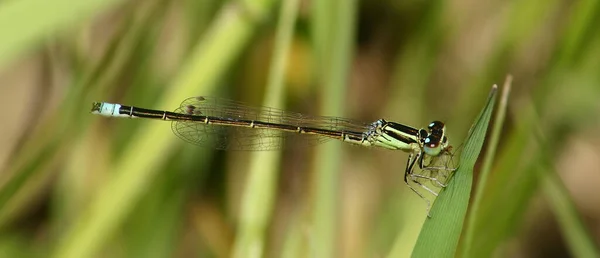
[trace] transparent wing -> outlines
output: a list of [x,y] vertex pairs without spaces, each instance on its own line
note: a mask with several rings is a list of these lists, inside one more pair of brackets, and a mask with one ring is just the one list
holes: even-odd
[[[327,136],[311,134],[303,134],[272,129],[257,128],[211,124],[191,121],[173,121],[172,126],[173,132],[179,137],[187,142],[201,146],[224,150],[275,150],[294,145],[312,146],[333,139]],[[342,118],[319,116],[310,116],[302,114],[273,108],[252,106],[239,102],[221,98],[201,96],[189,98],[183,101],[180,106],[175,112],[180,113],[222,118],[230,120],[248,120],[296,126],[347,132],[366,132],[371,125]]]

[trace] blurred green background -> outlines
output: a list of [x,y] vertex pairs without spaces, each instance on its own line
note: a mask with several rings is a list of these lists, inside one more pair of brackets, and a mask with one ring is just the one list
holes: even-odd
[[203,95],[225,97],[256,105],[269,105],[307,114],[340,116],[370,123],[380,118],[420,127],[435,119],[447,122],[451,144],[460,145],[486,98],[492,83],[501,85],[508,73],[514,77],[498,147],[486,186],[474,182],[482,202],[476,212],[469,212],[468,236],[462,238],[457,256],[480,257],[594,257],[600,240],[600,42],[600,3],[596,1],[491,1],[459,0],[449,1],[257,0],[249,1],[185,0],[86,0],[0,0],[0,104],[3,109],[0,146],[0,257],[409,257],[425,217],[425,203],[404,186],[403,175],[407,153],[363,148],[332,141],[315,148],[289,148],[280,152],[221,152],[186,144],[170,132],[170,123],[159,121],[109,119],[89,114],[92,101],[109,101],[153,109],[174,110],[184,98]]

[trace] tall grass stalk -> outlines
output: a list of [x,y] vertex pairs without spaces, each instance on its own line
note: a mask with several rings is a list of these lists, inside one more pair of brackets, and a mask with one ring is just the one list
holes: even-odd
[[502,93],[494,121],[494,125],[491,131],[489,143],[483,160],[483,165],[479,174],[479,179],[476,185],[476,190],[474,195],[474,199],[471,205],[470,214],[467,219],[467,224],[465,230],[462,252],[462,257],[468,257],[469,250],[471,249],[474,235],[475,221],[479,212],[481,203],[483,198],[484,189],[487,184],[496,152],[503,126],[508,102],[508,97],[510,92],[512,81],[512,76],[508,75],[502,88]]
[[[265,236],[272,214],[276,197],[278,172],[280,167],[281,151],[260,151],[253,153],[251,160],[249,174],[244,190],[240,220],[234,251],[234,257],[264,257],[266,241]],[[284,78],[286,65],[288,61],[290,47],[299,6],[299,0],[289,0],[281,3],[273,54],[272,56],[268,82],[266,89],[263,105],[276,108],[283,108],[285,85]]]
[[[320,86],[322,113],[327,115],[342,116],[349,70],[353,54],[357,8],[358,0],[330,0],[328,1],[312,1],[314,14],[313,21],[313,34],[316,39],[314,47],[317,55],[315,60],[319,61],[314,68],[319,69],[317,82]],[[338,211],[338,186],[341,156],[341,146],[337,144],[326,143],[318,147],[316,153],[316,164],[314,181],[315,187],[314,201],[315,205],[313,210],[314,230],[311,235],[314,239],[315,257],[335,257],[336,237]]]

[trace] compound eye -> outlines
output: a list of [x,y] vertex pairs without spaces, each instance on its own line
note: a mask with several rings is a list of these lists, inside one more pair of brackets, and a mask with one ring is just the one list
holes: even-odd
[[428,125],[428,129],[433,132],[434,131],[441,131],[445,129],[445,124],[443,122],[439,121],[433,121]]
[[441,140],[438,135],[431,135],[424,139],[424,142],[423,149],[426,154],[431,156],[435,156],[439,155],[442,149],[442,145],[440,144]]
[[430,136],[425,138],[424,143],[425,146],[430,148],[434,148],[439,145],[439,141],[435,141],[431,138],[434,138],[434,136]]

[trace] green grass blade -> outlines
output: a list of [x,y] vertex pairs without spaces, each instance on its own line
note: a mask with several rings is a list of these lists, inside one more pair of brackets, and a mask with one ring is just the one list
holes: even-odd
[[[314,19],[315,25],[314,29],[316,61],[315,68],[319,70],[317,74],[321,88],[322,100],[322,113],[328,115],[343,116],[344,111],[343,106],[352,58],[354,42],[354,28],[357,17],[358,0],[346,1],[336,0],[338,1],[313,1],[315,15]],[[342,155],[340,144],[325,143],[317,147],[315,154],[316,173],[313,216],[314,224],[314,232],[310,234],[315,236],[315,257],[335,257],[336,239],[336,222],[339,218],[337,213],[338,203],[338,186]]]
[[473,240],[475,230],[476,220],[479,213],[481,203],[483,199],[484,190],[487,183],[498,144],[504,121],[508,99],[512,82],[512,76],[508,75],[503,86],[501,99],[498,107],[494,121],[494,126],[491,132],[490,141],[487,150],[485,154],[481,171],[479,175],[478,186],[475,193],[471,208],[471,213],[468,219],[464,240],[464,248],[462,248],[462,257],[467,257],[467,254],[470,252]]
[[540,152],[542,157],[539,163],[535,165],[532,171],[542,183],[541,186],[545,198],[554,214],[554,215],[566,242],[573,257],[600,257],[600,250],[594,242],[591,232],[586,227],[566,187],[554,168],[553,163],[550,159],[549,146],[548,142],[539,126],[536,131],[537,139],[541,147]]
[[427,220],[424,224],[413,252],[413,257],[454,257],[461,234],[470,196],[473,176],[473,169],[483,145],[496,98],[497,86],[494,86],[484,107],[471,130],[465,144],[464,150],[461,155],[458,168],[448,185],[440,194],[431,210],[432,218]]
[[[281,152],[275,151],[261,151],[253,153],[250,163],[249,175],[245,186],[242,203],[242,208],[233,257],[265,257],[266,232],[270,222],[275,205],[278,175],[281,157]],[[278,108],[283,108],[284,89],[284,79],[285,71],[299,7],[299,0],[284,1],[281,6],[273,54],[270,68],[268,84],[266,90],[263,105]]]
[[537,172],[543,177],[542,188],[546,199],[555,214],[558,223],[564,235],[564,238],[569,247],[573,257],[600,257],[600,251],[594,242],[593,238],[583,222],[568,192],[563,183],[554,170],[546,167],[544,172]]

